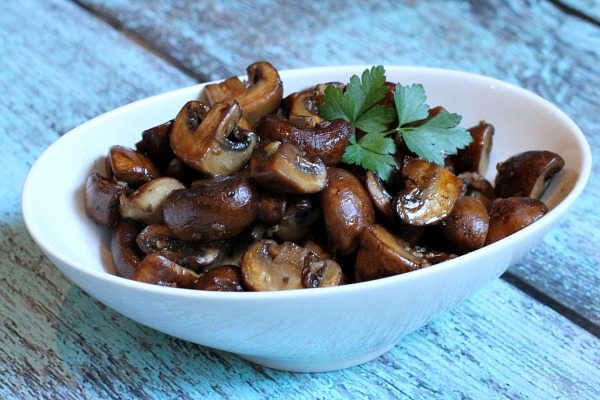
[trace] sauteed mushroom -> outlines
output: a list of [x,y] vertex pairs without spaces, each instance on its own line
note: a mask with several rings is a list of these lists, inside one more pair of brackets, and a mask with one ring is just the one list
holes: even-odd
[[129,278],[138,267],[142,259],[143,254],[137,246],[136,241],[137,236],[143,227],[140,223],[129,219],[126,219],[119,222],[112,232],[110,245],[113,264],[118,275],[122,277]]
[[457,172],[476,172],[483,176],[487,170],[489,162],[489,155],[491,151],[493,143],[493,137],[495,129],[494,126],[482,120],[479,124],[467,130],[469,131],[473,140],[467,147],[458,150],[457,154],[453,157],[455,168]]
[[548,212],[548,208],[540,201],[535,199],[524,197],[510,197],[508,198],[500,198],[496,199],[490,204],[489,211],[490,220],[489,224],[489,228],[486,240],[486,245],[495,242],[508,236],[520,230],[536,221]]
[[462,195],[473,197],[481,201],[487,209],[489,204],[495,197],[494,192],[494,188],[490,182],[481,175],[475,172],[463,172],[457,176],[462,179],[464,183]]
[[402,221],[411,225],[430,225],[438,222],[450,213],[462,190],[463,184],[462,180],[443,167],[434,164],[421,159],[410,159],[402,169],[402,175],[405,179],[404,186],[394,199],[395,211]]
[[251,65],[247,68],[248,77],[248,81],[245,86],[237,77],[232,77],[220,83],[207,85],[204,89],[204,94],[210,106],[214,106],[217,102],[227,102],[234,100],[238,102],[243,110],[243,116],[252,125],[256,123],[261,117],[276,112],[282,100],[283,94],[283,86],[277,71],[269,62],[258,62]]
[[173,121],[172,120],[148,129],[142,133],[142,139],[136,143],[136,147],[137,151],[147,156],[156,162],[161,168],[166,166],[173,159],[174,155],[169,143],[169,137]]
[[143,259],[131,277],[131,279],[142,282],[156,284],[162,286],[189,288],[198,279],[198,275],[194,272],[181,266],[165,257],[157,253],[151,253]]
[[221,265],[206,272],[198,277],[193,283],[191,287],[192,289],[201,290],[235,292],[239,292],[243,291],[241,271],[239,267],[232,265]]
[[441,221],[441,227],[442,233],[452,251],[459,254],[463,254],[480,248],[484,246],[489,226],[489,217],[485,205],[479,200],[473,197],[463,196],[458,199],[450,215]]
[[97,173],[93,173],[87,178],[84,195],[84,206],[87,216],[98,224],[106,226],[114,226],[120,219],[119,206],[119,196],[125,191],[125,187],[106,178]]
[[288,202],[283,217],[275,228],[275,235],[280,239],[286,241],[297,241],[307,236],[313,225],[317,221],[321,215],[321,211],[315,203],[310,197],[298,197]]
[[321,204],[331,250],[335,255],[348,255],[354,252],[358,247],[359,236],[365,227],[375,222],[375,216],[370,197],[358,179],[351,173],[345,170],[337,168],[330,168],[328,172],[329,183],[321,193]]
[[165,222],[177,237],[183,240],[205,243],[231,238],[237,236],[253,222],[257,214],[259,201],[257,192],[245,176],[239,174],[234,176],[208,179],[195,182],[190,189],[184,189],[176,190],[169,195],[164,204],[163,215]]
[[178,157],[191,167],[209,176],[229,175],[239,170],[249,161],[256,143],[256,136],[242,119],[242,111],[238,103],[234,101],[230,104],[224,103],[214,104],[207,113],[206,106],[198,101],[189,101],[181,110],[174,121],[170,137],[170,143],[173,150]]
[[291,143],[276,142],[269,143],[254,152],[250,164],[250,175],[257,183],[265,187],[278,192],[293,194],[310,194],[319,192],[327,185],[327,172],[326,167],[318,157],[312,161],[308,160],[303,152]]
[[277,193],[263,191],[260,196],[257,219],[257,221],[262,222],[270,226],[276,225],[283,219],[287,204],[287,199],[284,195]]
[[109,151],[108,159],[108,163],[113,175],[113,179],[118,182],[125,182],[133,186],[137,186],[150,181],[160,176],[160,172],[151,159],[135,151],[124,146],[112,146]]
[[316,257],[307,257],[305,260],[305,265],[302,271],[302,283],[305,288],[312,288],[338,286],[343,284],[344,278],[343,272],[339,264],[331,259],[319,260],[310,260]]
[[355,272],[355,278],[357,282],[376,279],[399,274],[419,269],[430,265],[421,255],[400,238],[392,234],[380,225],[375,224],[367,227],[363,230],[360,236],[360,247],[356,257]]
[[564,167],[564,161],[561,156],[553,152],[547,151],[526,151],[513,156],[497,165],[497,174],[495,182],[495,193],[497,197],[530,197],[536,199],[542,198],[541,197],[554,176]]
[[319,158],[328,166],[333,166],[339,162],[348,143],[353,130],[352,125],[348,122],[343,120],[325,121],[312,127],[298,126],[291,122],[286,120],[279,116],[272,115],[262,118],[255,127],[256,132],[263,140],[270,141],[276,141],[292,143],[305,152],[308,157],[312,159]]
[[120,197],[120,212],[122,217],[142,221],[148,224],[152,224],[161,221],[164,202],[172,191],[185,188],[184,184],[173,178],[166,177],[155,179],[145,184],[129,195],[122,193]]
[[367,171],[365,175],[365,186],[375,206],[388,221],[394,221],[395,219],[392,203],[393,198],[385,188],[381,180],[373,171]]

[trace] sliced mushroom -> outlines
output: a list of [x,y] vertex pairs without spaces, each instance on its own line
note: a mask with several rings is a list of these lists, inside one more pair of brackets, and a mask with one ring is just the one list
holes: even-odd
[[434,224],[449,215],[463,188],[463,181],[445,168],[421,159],[410,159],[402,169],[402,175],[405,179],[404,186],[394,198],[394,209],[401,220],[407,224],[420,226]]
[[305,237],[310,231],[314,224],[321,215],[321,211],[318,206],[310,197],[299,197],[289,200],[282,219],[275,229],[275,235],[280,239],[284,241],[298,241]]
[[227,239],[237,236],[253,222],[258,212],[258,194],[246,176],[239,174],[228,177],[214,178],[195,182],[190,189],[175,190],[165,201],[163,212],[164,221],[178,238],[188,241],[197,241],[201,243],[210,243],[214,241]]
[[260,196],[259,208],[258,209],[257,221],[265,224],[271,226],[278,224],[283,219],[287,204],[287,197],[278,193],[263,191]]
[[375,222],[375,215],[373,206],[369,195],[362,185],[358,178],[346,170],[337,168],[330,168],[328,172],[329,183],[321,193],[321,205],[331,251],[333,254],[342,256],[350,254],[357,250],[360,234],[365,227]]
[[275,113],[282,100],[283,94],[283,85],[276,69],[269,62],[258,62],[251,65],[247,68],[248,80],[245,85],[236,77],[232,77],[219,84],[211,84],[206,86],[203,93],[211,107],[218,102],[228,102],[235,99],[240,105],[243,110],[243,116],[252,125],[262,117],[269,114]]
[[349,141],[351,135],[353,131],[352,125],[348,122],[343,120],[325,121],[316,125],[312,128],[304,126],[298,126],[278,116],[273,115],[262,118],[255,127],[256,132],[264,141],[277,141],[291,143],[295,145],[301,150],[305,152],[309,159],[319,158],[328,166],[333,166],[339,162]]
[[126,147],[122,146],[112,146],[109,151],[108,159],[108,163],[113,175],[113,179],[118,182],[125,182],[133,186],[137,186],[145,183],[160,177],[160,172],[151,159],[144,155]]
[[510,197],[508,198],[497,198],[490,204],[489,211],[490,220],[488,232],[485,244],[487,245],[502,239],[522,229],[536,221],[548,212],[548,208],[541,201],[526,197]]
[[455,254],[440,250],[430,250],[422,247],[418,247],[414,249],[431,265],[433,265],[459,257]]
[[138,234],[136,241],[139,247],[145,254],[158,253],[187,268],[195,271],[206,268],[218,261],[221,256],[221,251],[220,246],[216,244],[206,245],[201,245],[194,243],[182,241],[176,237],[166,224],[158,224],[149,225]]
[[400,238],[392,234],[380,225],[374,224],[365,228],[360,236],[360,247],[356,256],[355,273],[355,278],[358,282],[371,280],[395,275],[420,269],[429,265],[427,260]]
[[145,184],[130,195],[121,194],[120,199],[120,213],[123,218],[128,218],[145,222],[147,224],[152,224],[162,221],[163,204],[170,193],[176,190],[186,188],[183,184],[176,179],[167,177],[165,178],[157,178]]
[[447,242],[451,251],[458,254],[463,254],[480,248],[484,246],[489,226],[489,217],[485,205],[477,199],[472,197],[464,196],[458,199],[450,215],[441,221],[441,228],[442,234]]
[[229,175],[241,169],[249,161],[257,141],[256,136],[242,119],[242,111],[239,104],[234,101],[230,104],[224,103],[216,103],[206,114],[206,106],[200,101],[189,101],[181,110],[174,121],[170,137],[170,143],[173,150],[178,157],[191,167],[205,174],[212,176]]
[[142,259],[143,255],[136,243],[137,236],[143,227],[143,225],[133,220],[126,219],[120,221],[112,231],[110,246],[113,264],[117,275],[126,278],[130,278],[133,273],[138,267]]
[[278,192],[290,194],[310,194],[319,192],[327,185],[327,172],[325,164],[317,158],[312,161],[308,160],[304,154],[297,147],[290,143],[270,142],[254,152],[250,164],[250,175],[257,183],[264,187]]
[[236,292],[240,292],[244,291],[242,284],[242,277],[240,268],[233,265],[221,265],[206,272],[198,277],[191,286],[192,289],[213,291]]
[[492,200],[495,199],[494,188],[490,182],[478,173],[474,172],[463,172],[457,176],[462,179],[464,183],[463,190],[461,195],[475,198],[481,201],[484,205],[487,208]]
[[453,158],[455,167],[457,172],[476,172],[481,175],[485,175],[489,162],[489,156],[493,144],[494,126],[482,120],[478,125],[467,129],[473,140],[467,147],[458,150],[457,154]]
[[194,272],[181,266],[165,257],[156,253],[151,253],[143,259],[136,270],[131,277],[131,279],[141,282],[149,283],[164,286],[184,288],[190,288],[199,276]]
[[93,173],[87,178],[84,194],[84,208],[88,217],[98,224],[111,227],[115,225],[121,218],[119,211],[119,196],[125,191],[125,187],[106,178],[97,173]]
[[365,186],[375,206],[388,221],[393,221],[396,219],[393,211],[392,202],[393,198],[385,188],[380,178],[372,171],[367,171],[365,175]]
[[495,191],[496,197],[530,197],[536,199],[540,199],[552,179],[564,166],[564,161],[561,156],[553,152],[547,151],[526,151],[513,156],[497,165],[497,174],[495,182]]
[[304,124],[308,127],[313,127],[317,124],[323,122],[324,120],[318,113],[317,105],[319,96],[314,89],[310,89],[300,92],[292,93],[283,100],[282,105],[288,115],[290,120],[296,120],[303,119],[307,122]]
[[241,264],[242,276],[245,286],[251,290],[258,291],[264,291],[298,289],[303,288],[303,272],[307,257],[316,257],[306,249],[291,242],[286,242],[279,244],[271,240],[262,240],[249,246],[243,256]]
[[344,283],[344,275],[340,265],[336,262],[330,259],[323,260],[319,259],[313,260],[314,257],[309,256],[305,260],[305,265],[302,272],[302,283],[305,288],[313,288],[339,286]]
[[136,147],[137,151],[149,157],[159,166],[163,168],[173,159],[174,155],[169,143],[169,137],[173,120],[167,122],[146,130],[142,134],[142,139],[136,143]]

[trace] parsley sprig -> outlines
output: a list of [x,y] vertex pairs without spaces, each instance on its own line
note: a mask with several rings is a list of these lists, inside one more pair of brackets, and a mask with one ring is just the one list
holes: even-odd
[[[395,109],[380,104],[387,92],[384,66],[375,66],[364,71],[360,78],[356,75],[352,76],[344,91],[337,87],[329,86],[325,91],[318,113],[326,120],[343,119],[351,123],[365,134],[357,140],[356,133],[352,135],[343,156],[342,161],[349,164],[355,164],[377,173],[382,179],[388,180],[395,165],[393,155],[397,150],[393,135],[401,135],[409,150],[428,161],[443,165],[445,154],[456,154],[457,150],[465,147],[471,143],[472,137],[466,130],[458,126],[462,118],[460,115],[443,111],[428,120],[429,107],[426,103],[426,95],[422,84],[414,84],[405,86],[398,83],[395,87],[394,96]],[[398,120],[397,126],[392,129],[387,129],[394,119],[394,112]],[[410,124],[420,120],[426,121],[416,126]]]

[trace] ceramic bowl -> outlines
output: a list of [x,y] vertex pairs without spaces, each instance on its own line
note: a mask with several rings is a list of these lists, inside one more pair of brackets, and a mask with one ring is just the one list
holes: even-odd
[[[204,85],[197,85],[139,101],[100,116],[70,131],[49,147],[33,165],[24,186],[22,202],[24,220],[32,237],[49,259],[71,280],[90,295],[127,317],[167,334],[202,345],[230,352],[262,365],[292,371],[327,371],[351,366],[371,360],[388,351],[405,335],[421,327],[500,275],[549,231],[579,196],[590,174],[591,154],[583,134],[569,117],[547,101],[525,90],[492,78],[449,70],[413,67],[387,66],[388,81],[424,84],[430,105],[443,105],[446,109],[463,115],[462,127],[470,127],[485,119],[496,127],[488,177],[493,181],[496,163],[516,153],[527,150],[550,150],[561,154],[566,163],[543,199],[552,210],[537,222],[505,239],[463,256],[422,270],[373,281],[330,288],[267,292],[224,293],[161,287],[124,279],[114,275],[108,244],[108,230],[97,226],[85,216],[82,199],[84,183],[91,171],[104,171],[104,158],[110,146],[117,144],[133,146],[143,130],[173,118],[186,101],[196,98]],[[281,72],[286,94],[320,82],[347,81],[352,74],[360,74],[366,66],[346,66],[290,70]]]

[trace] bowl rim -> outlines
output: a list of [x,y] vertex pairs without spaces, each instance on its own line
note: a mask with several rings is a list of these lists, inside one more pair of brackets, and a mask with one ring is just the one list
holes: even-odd
[[[386,72],[393,71],[397,73],[408,72],[415,73],[422,72],[478,81],[489,85],[503,87],[542,105],[564,122],[574,137],[581,152],[581,169],[575,183],[568,194],[541,219],[501,240],[469,253],[433,266],[406,273],[368,281],[332,287],[260,292],[218,292],[166,287],[135,281],[106,272],[91,270],[84,265],[53,250],[37,230],[33,222],[35,215],[32,205],[33,184],[41,164],[52,155],[57,148],[83,134],[92,126],[136,108],[141,107],[189,92],[200,89],[207,84],[221,81],[221,79],[195,84],[138,100],[119,107],[91,119],[65,133],[44,150],[31,167],[24,182],[22,193],[21,211],[25,225],[31,237],[46,255],[73,269],[109,284],[120,286],[123,290],[134,290],[157,295],[212,300],[242,301],[247,302],[253,300],[295,299],[318,296],[325,297],[342,295],[345,293],[364,290],[369,291],[380,287],[394,285],[398,282],[415,280],[453,268],[458,264],[478,258],[485,258],[499,247],[509,247],[517,243],[524,237],[546,228],[569,209],[582,192],[590,176],[592,167],[592,153],[584,134],[574,121],[563,111],[551,102],[532,92],[514,84],[481,74],[444,68],[403,65],[384,65]],[[329,73],[338,74],[358,74],[372,65],[352,65],[322,66],[279,70],[282,81],[306,74],[317,75]]]

